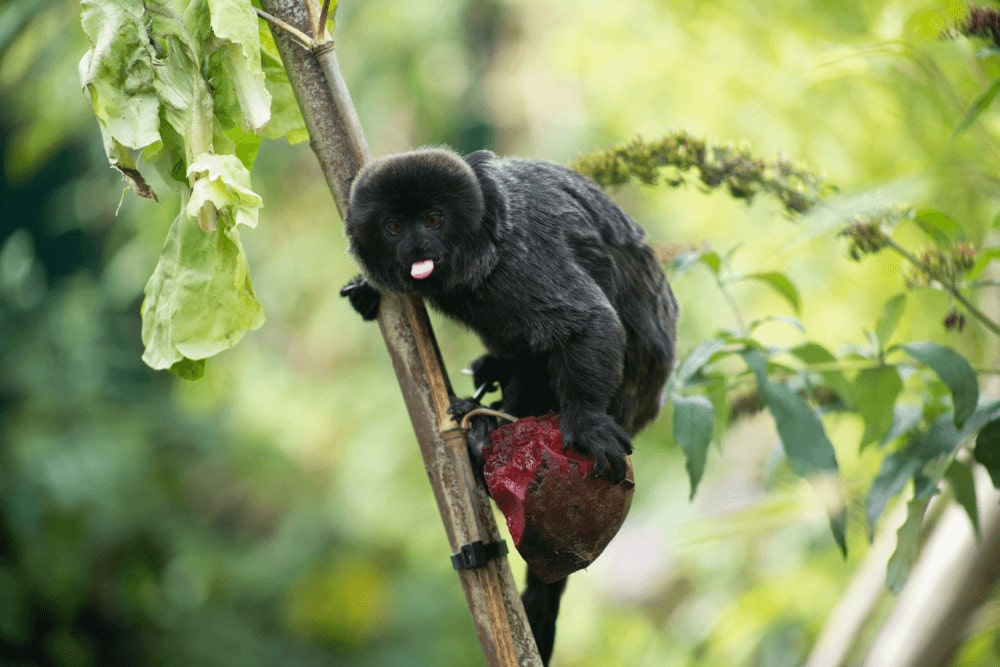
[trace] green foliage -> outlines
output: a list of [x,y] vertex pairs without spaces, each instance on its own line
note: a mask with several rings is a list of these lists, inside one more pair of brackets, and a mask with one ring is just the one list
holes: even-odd
[[921,533],[920,529],[930,500],[929,496],[916,497],[908,502],[906,519],[897,532],[897,548],[893,553],[887,565],[886,587],[893,593],[899,593],[907,581],[911,569],[917,557]]
[[[991,55],[995,48],[1000,45],[1000,13],[995,9],[973,5],[968,8],[968,13],[965,18],[955,29],[955,33],[973,37],[985,38],[993,42],[994,48],[987,51],[986,56]],[[953,134],[957,135],[963,132],[973,125],[977,120],[990,106],[1000,91],[1000,78],[996,78],[972,103],[965,115],[956,127]]]
[[683,132],[676,132],[656,141],[649,142],[637,138],[628,143],[577,158],[570,166],[605,186],[621,185],[633,178],[650,185],[662,182],[674,187],[685,184],[689,172],[697,172],[701,184],[710,189],[725,187],[729,195],[750,202],[758,193],[765,192],[777,198],[790,213],[801,213],[811,208],[823,191],[824,184],[818,176],[784,159],[766,160],[754,156],[749,150],[729,145],[718,145]]
[[[726,392],[708,392],[705,386],[735,386],[743,380],[740,371],[711,372],[710,365],[728,354],[741,354],[758,385],[756,405],[767,408],[773,418],[791,470],[805,478],[839,474],[835,451],[817,411],[806,399],[853,411],[865,424],[860,444],[903,442],[899,448],[887,455],[866,496],[869,539],[889,502],[912,481],[915,490],[888,569],[887,587],[896,592],[903,586],[918,552],[920,532],[928,501],[936,493],[947,471],[958,501],[975,518],[976,504],[968,473],[954,459],[957,448],[983,426],[982,420],[970,420],[979,410],[979,379],[967,359],[950,347],[930,341],[913,341],[890,346],[904,318],[908,293],[902,292],[886,301],[874,325],[870,348],[836,357],[814,340],[789,349],[769,349],[752,337],[760,324],[783,319],[805,334],[801,322],[771,315],[746,325],[730,286],[744,279],[767,284],[798,313],[803,309],[799,290],[785,273],[769,271],[738,275],[728,267],[732,258],[704,246],[675,253],[670,266],[677,275],[697,265],[705,266],[733,312],[739,328],[700,344],[680,364],[672,384],[679,389],[703,389],[703,396],[683,394],[675,389],[674,436],[685,455],[693,494],[705,471],[707,445],[711,438],[709,415],[730,414],[717,404],[730,400]],[[850,241],[849,255],[856,260],[889,247],[910,263],[906,280],[908,288],[934,287],[948,292],[989,331],[1000,332],[1000,327],[962,294],[964,278],[977,267],[977,250],[969,244],[963,226],[942,211],[896,205],[847,220],[839,234]],[[650,143],[638,141],[579,159],[574,165],[606,185],[621,184],[633,176],[648,184],[659,182],[661,168],[670,167],[667,184],[678,185],[687,170],[698,169],[707,185],[718,185],[704,165],[706,144],[681,133]],[[932,372],[951,397],[950,405],[942,405],[930,379],[913,417],[912,392],[905,392],[901,371],[908,363],[889,364],[886,357],[898,348]],[[909,220],[935,244],[917,255],[893,241],[893,228]],[[844,500],[837,491],[828,501],[834,538],[846,554]],[[790,211],[801,211],[812,206],[789,206],[787,193],[778,186],[748,190],[729,182],[729,193],[738,199],[762,189],[778,196]],[[795,369],[772,361],[779,354],[789,354],[803,365]],[[944,323],[951,328],[965,321],[953,310]],[[756,159],[758,187],[766,181],[763,162]],[[741,163],[736,158],[722,159],[730,167]],[[983,445],[983,460],[989,460],[990,445]],[[991,431],[985,430],[980,439],[991,443]],[[855,370],[851,382],[843,374]],[[752,160],[743,152],[743,166]]]
[[[839,474],[836,455],[817,411],[805,400],[852,410],[865,424],[860,444],[902,442],[900,446],[885,457],[867,495],[867,518],[869,539],[889,503],[912,481],[915,489],[888,573],[887,586],[895,592],[904,584],[918,551],[920,530],[928,501],[938,489],[948,470],[959,502],[971,513],[975,511],[975,497],[954,458],[957,448],[976,434],[994,408],[992,404],[979,405],[979,379],[968,361],[952,348],[929,340],[890,345],[904,318],[907,293],[899,293],[885,303],[875,323],[870,348],[835,356],[813,340],[788,349],[768,349],[752,338],[753,325],[699,344],[679,365],[673,384],[691,390],[719,380],[731,387],[742,382],[742,373],[711,369],[727,354],[741,354],[755,378],[760,406],[767,408],[773,417],[791,470],[805,478]],[[675,406],[675,437],[687,457],[692,490],[704,474],[707,439],[705,422],[711,411],[707,404],[730,400],[728,393],[705,393],[699,409],[703,426],[697,439],[690,432],[692,397],[672,393],[673,400],[681,399],[682,428],[677,428],[678,411]],[[672,264],[675,272],[687,271],[699,264],[707,266],[718,288],[725,293],[736,280],[727,277],[728,261],[716,252],[705,249],[677,254]],[[889,363],[886,357],[898,348],[933,375],[922,374],[927,391],[917,396],[906,390],[901,371],[911,365],[906,362]],[[917,215],[939,243],[949,248],[960,235],[943,214],[924,212]],[[841,550],[846,550],[844,501],[836,492],[829,502],[833,534]],[[759,273],[751,276],[781,276],[763,281],[776,289],[798,310],[798,290],[783,274]],[[801,363],[797,368],[773,361],[785,353]],[[947,392],[951,404],[943,404],[934,388],[939,383]],[[743,320],[732,296],[726,295],[738,322]],[[917,397],[921,401],[914,420],[909,403]],[[979,435],[985,443],[991,438],[989,426]],[[854,371],[853,380],[848,381],[844,374]]]
[[850,391],[851,404],[862,419],[865,427],[861,440],[861,447],[880,441],[885,437],[893,423],[895,413],[894,409],[898,398],[903,389],[903,383],[897,368],[890,366],[880,366],[860,370],[853,381]]
[[906,299],[906,293],[904,292],[889,299],[884,305],[880,313],[876,323],[875,330],[876,338],[882,350],[886,349],[897,329],[905,311]]
[[[743,357],[754,374],[762,401],[768,408],[775,421],[781,441],[791,469],[802,478],[823,480],[829,476],[837,476],[839,470],[834,449],[818,416],[804,400],[783,384],[773,382],[768,376],[766,359],[760,351],[751,349],[743,353]],[[828,503],[831,508],[831,528],[835,540],[846,557],[846,514],[839,490],[835,490]],[[823,485],[829,494],[830,485]]]
[[1000,489],[1000,420],[995,420],[986,425],[977,436],[974,452],[974,457],[977,462],[984,466],[991,476],[994,486]]
[[[264,321],[263,309],[257,300],[250,282],[249,269],[236,225],[224,225],[215,233],[206,233],[199,226],[195,217],[181,212],[172,224],[156,268],[146,287],[142,310],[143,320],[142,341],[147,346],[142,359],[153,369],[168,369],[176,366],[189,367],[232,346],[249,330],[259,328]],[[181,375],[187,379],[198,379],[204,371],[200,373]]]
[[976,408],[979,398],[978,379],[968,361],[952,349],[935,343],[923,341],[902,345],[902,349],[934,371],[952,394],[954,409],[954,419],[956,427],[961,428]]
[[[759,3],[451,3],[349,3],[337,46],[370,140],[377,153],[432,142],[554,158],[677,125],[803,159],[845,190],[839,197],[817,177],[782,175],[781,163],[682,133],[658,152],[652,139],[604,165],[610,175],[688,188],[629,188],[617,193],[653,238],[685,243],[669,266],[684,307],[671,407],[637,442],[634,534],[666,548],[604,576],[602,560],[570,586],[557,651],[565,662],[677,664],[801,664],[865,549],[856,538],[846,565],[836,553],[782,442],[771,459],[772,429],[811,437],[816,457],[832,442],[849,533],[897,529],[882,518],[895,502],[908,509],[886,581],[895,590],[906,579],[928,528],[927,500],[946,487],[973,521],[978,505],[969,476],[984,467],[999,486],[996,406],[985,399],[958,429],[955,418],[972,403],[967,370],[943,352],[916,347],[924,362],[903,347],[928,340],[963,357],[981,381],[996,373],[997,327],[987,304],[997,288],[996,44],[989,20],[951,42],[937,38],[965,3],[807,2],[770,7]],[[246,3],[84,3],[85,29],[99,37],[86,61],[91,111],[72,82],[83,47],[67,23],[78,5],[57,0],[9,0],[0,9],[0,137],[6,180],[25,189],[0,191],[0,441],[0,634],[0,662],[77,665],[119,661],[190,664],[477,664],[476,644],[435,530],[428,492],[388,370],[366,330],[329,298],[329,286],[351,276],[336,233],[319,234],[328,198],[311,177],[289,178],[296,154],[262,147],[258,137],[307,139],[267,27],[256,24],[272,119],[260,130],[250,126],[233,73],[252,52]],[[275,335],[249,337],[201,383],[174,383],[139,366],[138,302],[171,217],[144,203],[111,224],[118,198],[100,169],[57,179],[52,172],[88,158],[94,113],[104,117],[105,154],[141,196],[159,194],[189,220],[186,228],[234,246],[225,228],[238,233]],[[212,179],[183,148],[188,136],[211,136],[213,156],[235,156],[247,172],[209,187],[198,208],[229,208],[212,232],[212,214],[188,214],[194,182]],[[253,167],[254,188],[281,222],[245,235],[235,221],[252,208],[239,185]],[[956,665],[996,664],[995,625],[987,621]],[[443,324],[438,336],[455,369],[478,351],[465,334]],[[189,7],[190,31],[150,40],[145,29],[172,24],[170,7]],[[197,86],[201,84],[206,133],[183,131]],[[748,350],[765,357],[765,393],[743,359]],[[201,375],[205,360],[180,359],[172,368],[182,376]],[[202,84],[167,71],[195,59]],[[771,220],[811,203],[796,225]],[[636,593],[617,590],[630,573],[641,580]],[[878,605],[865,625],[874,632],[885,605]],[[846,663],[863,663],[864,636]],[[828,252],[842,230],[843,256]],[[228,258],[234,281],[244,267]],[[733,197],[698,197],[720,189]]]
[[[254,292],[237,224],[255,227],[262,198],[251,189],[249,170],[256,156],[262,132],[271,118],[272,90],[286,81],[266,81],[257,17],[249,0],[159,0],[142,4],[117,0],[84,0],[81,21],[92,46],[80,62],[80,75],[101,128],[108,159],[141,197],[157,198],[137,164],[136,154],[159,170],[169,186],[181,193],[181,205],[147,289],[143,310],[144,360],[155,369],[186,368],[235,345],[247,332],[263,324],[263,309]],[[295,103],[286,92],[279,97],[283,132],[291,135],[301,130],[288,111]],[[200,377],[200,373],[184,373],[184,378]]]
[[759,281],[770,287],[783,298],[784,298],[797,314],[800,310],[801,306],[799,293],[797,289],[791,281],[785,274],[774,271],[751,274],[739,277],[734,279],[751,280]]
[[949,466],[945,475],[953,494],[955,501],[961,505],[969,518],[977,537],[980,537],[979,516],[979,509],[974,479],[970,466],[958,460],[953,460]]
[[671,395],[671,403],[673,407],[673,437],[684,452],[691,487],[690,498],[694,497],[705,468],[708,450],[711,441],[714,424],[715,413],[712,402],[704,396],[699,395],[687,396],[675,393]]

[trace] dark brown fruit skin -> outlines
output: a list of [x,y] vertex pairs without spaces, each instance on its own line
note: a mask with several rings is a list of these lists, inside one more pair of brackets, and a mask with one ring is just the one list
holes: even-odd
[[574,473],[563,475],[558,469],[545,471],[540,468],[536,475],[537,491],[528,495],[525,501],[525,528],[518,550],[533,573],[545,583],[552,583],[590,565],[603,551],[622,525],[629,511],[634,491],[634,479],[630,456],[625,458],[628,468],[626,480],[614,486],[605,480],[587,475],[582,477]]
[[[486,448],[486,479],[491,491],[508,520],[518,550],[533,574],[545,583],[554,583],[589,565],[600,555],[623,524],[631,505],[635,485],[630,456],[626,457],[627,471],[626,479],[616,485],[592,476],[593,463],[572,450],[564,454],[557,416],[548,415],[540,418],[526,418],[494,432],[491,446]],[[500,488],[504,482],[523,480],[531,474],[522,499]],[[535,467],[533,476],[529,467]]]

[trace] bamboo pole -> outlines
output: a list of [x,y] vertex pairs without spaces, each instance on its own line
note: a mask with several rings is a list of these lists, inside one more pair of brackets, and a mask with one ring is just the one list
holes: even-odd
[[[477,482],[469,464],[464,433],[454,425],[446,411],[453,396],[423,303],[418,297],[384,296],[377,321],[393,364],[453,553],[464,545],[480,541],[488,543],[500,539],[486,491]],[[261,0],[265,12],[311,38],[308,44],[271,22],[271,30],[308,129],[312,146],[343,219],[346,210],[349,180],[371,157],[359,120],[340,71],[333,45],[320,18],[325,14],[325,6],[316,0]],[[458,571],[488,666],[542,665],[506,557],[492,559],[485,567]]]

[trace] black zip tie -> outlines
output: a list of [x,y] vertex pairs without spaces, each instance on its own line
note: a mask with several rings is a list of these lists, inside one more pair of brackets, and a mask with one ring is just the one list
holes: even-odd
[[491,560],[505,556],[509,552],[504,540],[488,543],[479,540],[462,546],[459,552],[451,555],[451,559],[454,569],[458,570],[482,568]]

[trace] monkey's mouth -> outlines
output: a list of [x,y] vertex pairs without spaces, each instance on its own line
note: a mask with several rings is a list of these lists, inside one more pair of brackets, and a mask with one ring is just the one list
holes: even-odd
[[410,276],[416,280],[423,280],[429,277],[433,272],[435,268],[435,262],[431,259],[427,259],[414,262],[411,267]]

